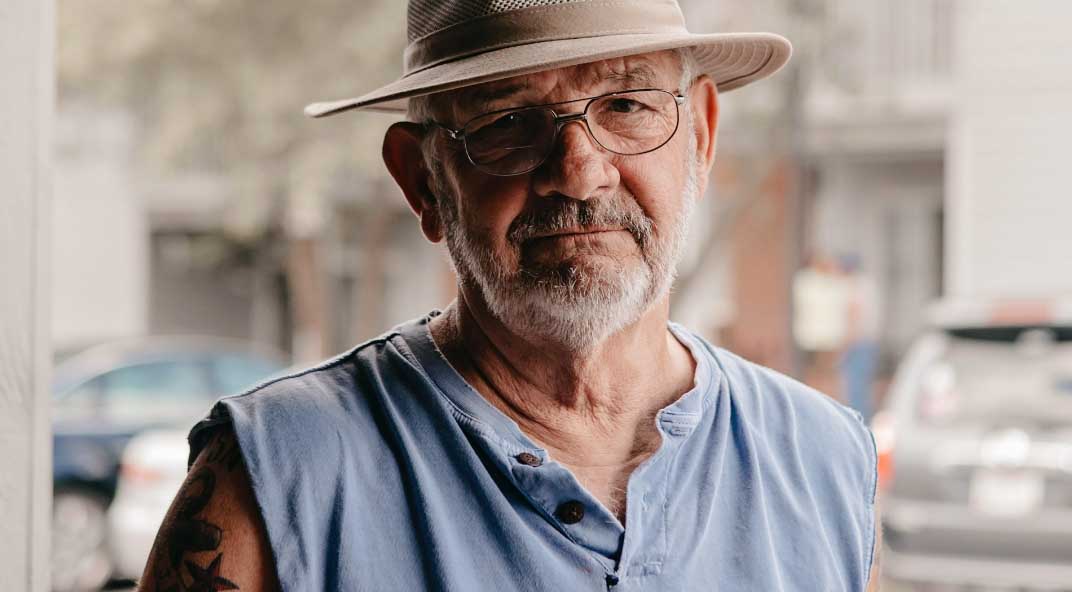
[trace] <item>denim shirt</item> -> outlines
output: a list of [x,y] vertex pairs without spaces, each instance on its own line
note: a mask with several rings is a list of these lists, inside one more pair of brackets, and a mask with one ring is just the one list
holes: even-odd
[[662,446],[632,473],[628,482],[626,528],[567,470],[465,382],[435,347],[428,326],[433,315],[405,324],[322,365],[220,401],[190,435],[192,460],[218,425],[232,424],[265,525],[280,582],[284,591],[583,591],[672,590],[860,592],[866,587],[873,555],[876,460],[872,437],[856,413],[801,384],[714,347],[677,324],[669,328],[691,351],[696,363],[694,388],[656,415]]

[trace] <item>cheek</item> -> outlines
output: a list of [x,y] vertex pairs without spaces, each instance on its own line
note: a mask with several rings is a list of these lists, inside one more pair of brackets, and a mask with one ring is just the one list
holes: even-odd
[[619,167],[622,185],[634,196],[637,203],[646,215],[655,223],[657,232],[674,221],[683,207],[687,177],[684,151],[671,150],[672,145],[664,147],[667,153],[661,154],[662,150],[621,162]]
[[513,178],[502,178],[485,175],[477,171],[462,173],[457,179],[457,190],[461,203],[460,212],[464,222],[471,232],[481,243],[497,252],[513,249],[508,244],[506,238],[510,225],[522,211],[528,192],[528,188],[524,181],[525,177]]

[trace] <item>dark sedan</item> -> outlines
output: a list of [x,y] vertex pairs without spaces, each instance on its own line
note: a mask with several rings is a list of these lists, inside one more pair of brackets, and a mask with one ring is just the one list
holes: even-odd
[[53,382],[54,484],[52,573],[54,590],[94,590],[108,581],[113,567],[107,544],[106,510],[115,493],[120,459],[124,446],[135,434],[153,427],[189,426],[208,410],[215,398],[241,390],[282,370],[286,365],[279,354],[242,343],[211,338],[171,337],[102,344],[72,355],[56,365]]

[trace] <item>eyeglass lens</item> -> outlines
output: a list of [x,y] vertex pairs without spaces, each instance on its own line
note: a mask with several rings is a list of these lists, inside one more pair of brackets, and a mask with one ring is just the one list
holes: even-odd
[[[484,115],[469,122],[464,129],[466,149],[472,162],[486,172],[496,175],[510,175],[526,173],[540,166],[553,151],[559,125],[556,121],[556,113],[549,107],[534,107]],[[666,144],[677,130],[679,113],[676,98],[671,93],[660,90],[644,90],[619,93],[596,98],[589,102],[585,112],[588,126],[593,138],[606,150],[623,155],[637,155],[652,151]]]

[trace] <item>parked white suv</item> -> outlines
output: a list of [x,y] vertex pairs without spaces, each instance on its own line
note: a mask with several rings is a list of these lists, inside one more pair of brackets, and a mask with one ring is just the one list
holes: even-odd
[[115,498],[108,512],[109,540],[116,578],[133,580],[141,577],[156,535],[170,505],[186,476],[188,449],[185,430],[154,430],[141,433],[130,441],[122,455],[119,479]]
[[997,305],[942,315],[933,330],[919,339],[900,365],[884,409],[875,417],[873,428],[879,450],[884,530],[883,572],[897,589],[974,589],[1067,590],[1072,584],[1072,320],[1053,305]]

